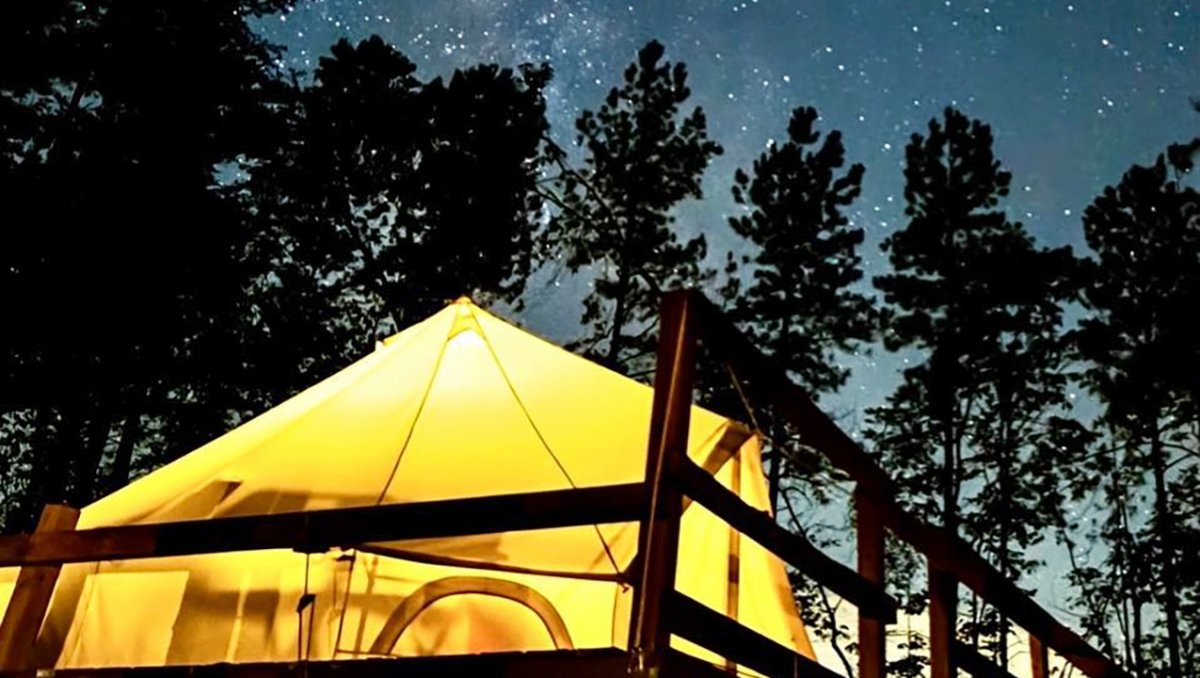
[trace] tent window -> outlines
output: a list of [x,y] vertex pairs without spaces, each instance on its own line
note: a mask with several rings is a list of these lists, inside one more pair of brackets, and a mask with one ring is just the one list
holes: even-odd
[[448,577],[430,582],[420,587],[405,599],[389,616],[371,648],[371,654],[390,654],[406,628],[415,620],[420,613],[439,600],[452,596],[472,594],[498,597],[518,603],[530,610],[541,620],[557,649],[573,649],[574,645],[562,617],[546,598],[532,588],[515,582],[485,577]]

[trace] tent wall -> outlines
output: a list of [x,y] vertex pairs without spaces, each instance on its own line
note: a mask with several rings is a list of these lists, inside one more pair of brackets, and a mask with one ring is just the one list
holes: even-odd
[[[165,665],[367,657],[390,614],[422,585],[449,577],[479,576],[518,583],[545,597],[562,618],[575,648],[625,647],[629,621],[629,587],[619,583],[412,562],[365,552],[334,551],[309,555],[288,551],[276,550],[65,566],[41,640],[45,648],[58,648],[59,668],[143,665]],[[739,602],[736,610],[728,609],[731,528],[695,502],[683,514],[677,584],[680,591],[771,638],[811,656],[812,648],[797,616],[782,563],[751,541],[739,536]],[[506,599],[473,594],[444,598],[422,611],[391,651],[401,656],[554,648],[554,643],[540,619],[527,608]],[[766,510],[766,494],[757,442],[753,437],[739,451],[742,464],[726,464],[716,475],[721,484],[731,488],[733,469],[740,469],[742,497],[754,507]],[[636,525],[608,526],[610,535],[628,534],[624,541],[635,543]],[[710,654],[677,640],[680,649],[716,661]],[[554,530],[541,531],[544,545],[554,544]],[[313,603],[298,613],[297,606],[307,592]],[[627,566],[632,553],[622,553],[621,566]],[[413,550],[423,545],[399,543]],[[526,540],[539,532],[521,533]]]

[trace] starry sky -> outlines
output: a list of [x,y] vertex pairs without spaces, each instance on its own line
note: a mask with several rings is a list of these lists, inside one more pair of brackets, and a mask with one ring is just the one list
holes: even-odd
[[[412,59],[425,80],[479,63],[550,62],[556,74],[548,96],[553,134],[565,145],[570,142],[573,120],[583,108],[595,108],[639,47],[652,38],[665,43],[670,60],[688,64],[694,103],[706,109],[711,135],[726,148],[705,175],[705,198],[679,207],[681,228],[706,234],[714,260],[738,245],[725,217],[735,209],[728,191],[734,169],[748,166],[773,138],[783,136],[793,107],[813,105],[822,113],[822,128],[844,131],[848,160],[867,165],[863,196],[851,210],[852,220],[868,232],[863,254],[868,278],[887,269],[877,243],[903,223],[902,164],[906,140],[950,104],[992,124],[999,157],[1014,174],[1012,194],[1006,204],[1011,217],[1025,223],[1042,244],[1082,246],[1081,211],[1104,186],[1115,182],[1130,164],[1148,162],[1169,143],[1200,134],[1200,116],[1191,110],[1188,97],[1200,94],[1200,16],[1191,2],[1168,0],[912,0],[907,2],[842,0],[659,0],[633,3],[626,0],[443,0],[405,3],[385,0],[310,0],[258,23],[260,33],[287,48],[282,58],[286,66],[310,71],[337,38],[358,40],[377,32]],[[532,280],[520,321],[549,338],[564,340],[572,336],[582,285],[554,270]],[[905,357],[875,354],[845,357],[855,371],[851,384],[828,403],[858,426],[861,411],[885,398]]]
[[[783,136],[792,108],[813,105],[822,113],[821,128],[843,130],[849,160],[867,165],[863,195],[851,211],[852,221],[867,231],[863,254],[868,278],[887,269],[877,243],[903,224],[902,164],[906,140],[950,104],[992,124],[998,156],[1014,174],[1012,194],[1005,204],[1011,218],[1022,221],[1043,245],[1083,247],[1080,212],[1104,186],[1114,183],[1130,164],[1150,162],[1169,143],[1200,135],[1200,115],[1192,111],[1188,97],[1200,95],[1200,17],[1191,2],[1172,0],[663,0],[635,2],[628,0],[443,0],[416,2],[377,0],[309,0],[255,25],[264,36],[286,47],[282,65],[310,71],[335,40],[379,34],[415,61],[424,80],[479,63],[550,62],[557,73],[549,92],[550,120],[559,143],[570,143],[573,120],[583,108],[595,108],[643,43],[655,38],[666,44],[668,59],[688,64],[694,103],[707,111],[710,134],[726,148],[705,175],[705,199],[680,206],[681,228],[706,234],[714,261],[738,245],[725,217],[736,209],[728,193],[734,169],[748,166],[772,139]],[[573,337],[584,283],[551,269],[532,280],[517,321],[559,342]],[[876,352],[844,357],[855,373],[845,390],[822,401],[853,432],[863,424],[863,409],[883,402],[908,356]],[[1062,614],[1062,579],[1043,577],[1037,584],[1041,601]],[[1052,568],[1062,554],[1047,553]]]

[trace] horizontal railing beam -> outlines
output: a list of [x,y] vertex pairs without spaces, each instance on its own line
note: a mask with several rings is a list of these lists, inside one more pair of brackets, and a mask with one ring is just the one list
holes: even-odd
[[674,592],[670,597],[670,624],[672,632],[733,662],[773,678],[837,678],[838,674],[821,666],[816,662],[750,629],[679,592]]
[[285,548],[313,552],[368,543],[497,533],[501,532],[638,521],[644,509],[644,484],[630,484],[472,498],[183,521],[39,533],[0,537],[0,567],[132,559]]
[[685,494],[693,499],[722,519],[737,531],[753,540],[813,580],[859,608],[888,623],[895,622],[897,607],[896,601],[880,587],[868,581],[854,570],[831,558],[802,536],[791,532],[778,525],[769,515],[753,508],[694,463],[687,461],[682,466],[679,479]]
[[1011,673],[986,657],[970,646],[960,641],[955,641],[952,645],[952,656],[955,667],[975,678],[1016,678]]

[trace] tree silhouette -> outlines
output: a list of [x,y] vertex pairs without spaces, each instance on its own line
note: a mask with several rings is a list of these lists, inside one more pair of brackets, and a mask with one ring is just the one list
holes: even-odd
[[738,170],[733,191],[736,202],[749,207],[750,213],[729,219],[734,231],[759,248],[752,260],[754,282],[742,292],[737,318],[748,325],[752,337],[811,393],[828,393],[844,385],[850,371],[836,364],[835,351],[853,352],[872,339],[876,326],[870,297],[848,289],[862,278],[861,259],[856,250],[863,240],[863,229],[851,227],[844,211],[860,194],[864,167],[857,163],[838,176],[845,163],[840,131],[831,131],[819,146],[820,134],[814,128],[818,115],[814,108],[797,108],[791,116],[786,143],[772,144],[754,163],[753,178]]
[[[856,250],[863,240],[863,229],[851,227],[844,211],[860,193],[864,167],[858,163],[841,172],[845,163],[841,132],[831,131],[822,142],[814,126],[818,116],[814,108],[796,108],[788,125],[788,141],[772,145],[753,163],[753,178],[738,169],[733,186],[734,201],[747,207],[747,213],[729,218],[733,231],[757,247],[756,254],[741,261],[753,266],[753,281],[743,290],[734,292],[733,316],[744,326],[752,339],[782,368],[814,395],[832,392],[844,384],[850,371],[838,365],[838,353],[858,350],[873,337],[877,324],[871,298],[849,288],[862,278],[861,259]],[[777,497],[782,464],[771,464],[771,497]],[[776,440],[782,443],[791,436],[782,431]]]
[[578,347],[612,367],[625,370],[629,361],[647,354],[653,347],[652,332],[660,293],[673,287],[696,285],[707,277],[700,264],[707,247],[702,235],[683,241],[674,226],[673,208],[687,197],[701,198],[700,178],[711,158],[721,152],[721,146],[707,138],[705,114],[698,107],[682,118],[681,107],[690,96],[685,65],[663,62],[664,47],[652,41],[640,50],[636,61],[625,70],[622,86],[613,88],[597,111],[585,110],[576,121],[577,143],[584,151],[583,167],[570,168],[564,151],[551,148],[550,159],[563,170],[555,181],[557,210],[546,233],[546,246],[561,255],[572,273],[588,267],[595,281],[584,301],[583,323],[588,328]]
[[320,62],[313,86],[297,93],[289,114],[289,140],[263,164],[248,169],[250,179],[236,191],[245,202],[250,228],[256,235],[255,317],[263,333],[308,338],[294,347],[257,354],[277,364],[284,389],[294,389],[313,378],[285,370],[327,373],[359,353],[369,340],[406,326],[461,294],[512,300],[520,292],[531,263],[532,238],[541,204],[535,189],[540,148],[546,125],[542,90],[549,78],[548,68],[522,67],[519,73],[487,64],[454,73],[449,81],[420,82],[415,76],[415,65],[377,36],[355,45],[340,40]]
[[[1103,420],[1111,432],[1112,471],[1120,472],[1108,494],[1112,500],[1128,496],[1123,505],[1116,504],[1103,537],[1111,541],[1108,567],[1119,574],[1114,592],[1132,593],[1133,633],[1139,638],[1136,667],[1141,675],[1187,676],[1195,673],[1197,646],[1197,578],[1183,564],[1196,556],[1183,546],[1200,534],[1194,512],[1198,462],[1197,386],[1200,382],[1200,343],[1195,340],[1193,316],[1200,305],[1200,193],[1186,183],[1200,140],[1172,146],[1150,166],[1133,166],[1116,186],[1109,186],[1086,210],[1083,218],[1086,240],[1094,253],[1083,295],[1089,313],[1078,330],[1079,350],[1090,365],[1086,380],[1105,408]],[[1142,602],[1150,603],[1161,612],[1161,622],[1143,617]],[[1150,515],[1145,520],[1122,509],[1144,503]]]
[[[780,144],[772,142],[753,164],[752,176],[738,169],[732,190],[736,203],[746,206],[746,213],[729,219],[733,231],[757,248],[754,256],[744,255],[740,263],[752,266],[752,281],[743,291],[737,283],[728,292],[731,316],[772,360],[814,395],[833,392],[845,383],[850,370],[839,366],[837,353],[857,351],[873,338],[878,325],[872,299],[850,288],[863,277],[857,248],[863,241],[863,229],[852,227],[844,212],[860,194],[864,167],[858,163],[845,168],[845,154],[840,131],[830,131],[823,140],[815,125],[819,114],[811,106],[794,109],[787,128],[787,140]],[[757,425],[767,427],[770,503],[777,507],[785,466],[789,475],[809,484],[818,476],[813,471],[822,458],[799,443],[800,434],[765,412],[757,412]],[[838,624],[819,591],[812,591],[807,578],[796,583],[809,603],[803,607],[819,631],[828,629],[834,646],[840,653]],[[821,501],[823,491],[804,493]],[[803,529],[797,519],[794,529]]]
[[53,6],[21,15],[22,49],[56,56],[31,73],[0,72],[5,88],[0,115],[10,152],[0,161],[6,185],[18,189],[0,248],[0,285],[23,292],[7,310],[17,331],[5,333],[0,371],[10,385],[0,400],[5,525],[28,526],[43,501],[65,501],[80,505],[212,437],[344,364],[375,339],[463,293],[514,300],[527,276],[541,205],[535,187],[546,126],[543,93],[549,68],[480,66],[457,72],[446,81],[419,82],[409,61],[376,37],[357,46],[341,43],[321,62],[312,87],[287,82],[274,67],[275,51],[249,31],[243,18],[283,4],[220,2],[164,8],[130,2]]
[[[908,224],[883,242],[895,272],[875,279],[894,315],[883,338],[888,349],[917,349],[923,358],[903,372],[903,382],[884,407],[872,412],[878,428],[872,435],[911,506],[940,518],[944,526],[967,537],[1014,580],[1036,564],[1025,554],[1063,514],[1054,499],[1064,459],[1059,444],[1076,429],[1070,421],[1045,415],[1067,410],[1061,336],[1062,303],[1073,295],[1073,258],[1068,249],[1041,250],[1019,223],[1009,222],[998,206],[1012,179],[994,156],[989,126],[948,108],[943,119],[930,121],[928,135],[914,135],[907,149],[905,175]],[[998,661],[1007,664],[1007,622],[973,605],[971,619],[964,629],[973,642],[994,638]]]
[[[225,312],[237,290],[237,279],[226,274],[240,240],[227,208],[213,188],[218,167],[240,154],[252,155],[259,149],[254,127],[265,113],[263,100],[274,88],[273,51],[249,31],[241,16],[279,9],[284,2],[225,1],[157,7],[135,2],[35,3],[4,22],[5,65],[0,73],[0,120],[7,150],[0,168],[9,199],[0,244],[0,286],[11,293],[0,361],[7,386],[2,397],[4,522],[11,527],[28,526],[44,501],[89,502],[113,476],[128,468],[134,449],[126,436],[148,416],[197,399],[220,383],[208,356],[231,352]],[[218,404],[192,421],[217,431],[225,414]]]

